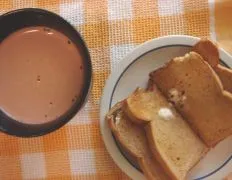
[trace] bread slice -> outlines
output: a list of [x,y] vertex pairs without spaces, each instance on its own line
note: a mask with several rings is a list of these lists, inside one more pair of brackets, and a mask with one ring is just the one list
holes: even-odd
[[159,91],[158,89],[153,86],[153,91],[146,91],[142,89],[138,89],[127,99],[125,107],[127,107],[127,111],[124,112],[127,114],[129,108],[130,111],[130,115],[132,119],[136,119],[135,123],[143,119],[147,119],[147,123],[145,127],[149,144],[154,156],[155,156],[172,179],[181,180],[185,179],[187,174],[192,167],[204,156],[208,149],[203,142],[193,131],[187,123],[175,110],[174,108]]
[[[130,117],[131,120],[138,124],[142,124],[147,123],[153,120],[158,116],[156,115],[158,114],[154,113],[154,109],[158,109],[161,107],[166,105],[167,104],[163,102],[165,101],[159,101],[159,97],[160,95],[156,93],[153,94],[153,96],[156,96],[152,98],[157,99],[155,100],[160,102],[154,102],[152,101],[150,96],[147,96],[147,95],[143,89],[137,88],[125,101],[125,105],[123,108],[123,109],[128,117]],[[142,102],[147,102],[145,103]]]
[[170,179],[166,174],[160,165],[152,156],[152,154],[149,148],[145,133],[143,128],[133,123],[129,119],[124,113],[121,108],[122,106],[122,102],[120,102],[115,105],[111,110],[106,117],[106,118],[109,123],[109,125],[115,137],[120,144],[126,152],[136,160],[143,172],[147,179],[154,180],[168,180]]
[[203,59],[209,63],[213,68],[217,66],[219,63],[219,53],[217,45],[215,44],[211,41],[205,38],[203,39],[202,39],[197,43],[193,46],[192,51],[196,52],[201,55]]
[[227,91],[231,93],[232,93],[232,69],[227,68],[219,64],[214,68],[214,69],[217,74],[219,77],[223,85],[223,88]]
[[162,92],[174,105],[177,109],[190,124],[193,128],[200,136],[209,147],[213,147],[221,140],[232,134],[232,98],[231,94],[223,90],[222,84],[217,75],[208,63],[202,59],[200,55],[194,52],[190,52],[183,57],[177,57],[170,61],[166,66],[155,71],[150,74],[150,77]]
[[207,39],[201,39],[197,44],[193,46],[193,51],[194,51],[200,54],[203,58],[205,60],[211,65],[219,77],[223,85],[223,88],[229,92],[232,93],[232,70],[223,66],[219,64],[219,52],[217,46],[211,41]]

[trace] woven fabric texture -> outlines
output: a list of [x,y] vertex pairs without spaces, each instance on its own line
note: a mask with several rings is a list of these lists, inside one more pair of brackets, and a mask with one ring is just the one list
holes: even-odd
[[99,102],[105,82],[110,73],[127,53],[131,51],[136,46],[150,39],[165,35],[176,34],[180,34],[191,35],[201,37],[208,37],[218,41],[226,50],[232,52],[232,24],[230,19],[232,15],[232,1],[226,0],[222,1],[202,0],[22,0],[0,0],[0,14],[4,13],[14,9],[29,7],[34,7],[46,9],[54,12],[65,18],[68,21],[80,32],[86,42],[91,54],[93,69],[93,86],[91,94],[87,103],[83,109],[67,125],[53,133],[42,137],[26,139],[13,137],[0,133],[0,180],[14,180],[27,179],[31,180],[46,179],[62,180],[69,179],[78,179],[85,180],[92,179],[106,180],[129,179],[114,163],[105,148],[100,134],[99,123]]

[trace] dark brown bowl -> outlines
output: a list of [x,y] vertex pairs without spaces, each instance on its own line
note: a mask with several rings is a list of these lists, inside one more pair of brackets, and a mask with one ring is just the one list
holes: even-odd
[[58,129],[72,119],[81,108],[84,104],[88,97],[88,94],[91,88],[92,68],[90,56],[86,45],[80,34],[76,31],[74,27],[61,17],[54,13],[45,10],[32,8],[26,8],[9,12],[0,16],[0,42],[2,42],[7,36],[16,31],[23,28],[33,26],[46,26],[54,29],[62,33],[68,37],[77,47],[80,51],[81,55],[84,60],[84,69],[85,77],[83,90],[81,95],[80,100],[73,104],[73,106],[63,115],[57,119],[43,124],[25,124],[17,121],[6,115],[4,112],[0,111],[0,131],[12,135],[22,137],[31,137],[44,135]]

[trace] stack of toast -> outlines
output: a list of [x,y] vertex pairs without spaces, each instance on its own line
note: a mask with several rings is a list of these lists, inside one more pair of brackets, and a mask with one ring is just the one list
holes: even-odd
[[150,73],[148,86],[147,89],[138,88],[126,99],[116,104],[106,116],[106,118],[115,137],[126,152],[130,154],[140,167],[147,179],[164,180],[172,179],[177,180],[184,180],[191,169],[203,158],[210,148],[214,147],[219,142],[232,134],[232,104],[232,70],[224,67],[219,64],[219,55],[217,47],[210,40],[204,39],[196,44],[189,53],[182,57],[176,57],[163,67]]

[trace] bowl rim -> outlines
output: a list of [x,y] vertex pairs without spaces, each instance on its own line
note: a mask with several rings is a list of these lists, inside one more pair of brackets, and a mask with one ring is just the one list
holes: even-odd
[[[18,125],[27,127],[28,128],[32,127],[41,126],[41,129],[34,132],[28,131],[30,132],[19,132],[13,128],[14,129],[9,129],[3,126],[2,119],[3,119],[1,116],[0,123],[0,131],[5,133],[11,135],[19,137],[35,137],[44,135],[52,132],[60,128],[70,121],[81,109],[85,104],[89,96],[92,86],[92,73],[93,75],[92,64],[90,54],[87,46],[83,38],[80,34],[74,27],[72,24],[71,24],[65,19],[59,15],[53,12],[44,9],[36,8],[20,8],[22,9],[18,9],[7,12],[1,15],[0,16],[0,20],[7,17],[11,15],[17,16],[21,13],[36,13],[39,15],[44,15],[56,18],[62,23],[64,23],[65,27],[74,33],[75,35],[79,40],[79,44],[83,51],[84,60],[85,68],[85,81],[83,88],[83,92],[81,96],[79,101],[70,108],[69,112],[57,119],[53,120],[50,122],[36,125],[32,124],[25,124],[18,121],[17,122]],[[8,117],[6,118],[11,120],[16,121],[13,119]],[[52,122],[56,122],[57,120],[57,123],[52,124]],[[75,46],[77,46],[76,42],[75,44],[74,42]],[[59,31],[58,29],[54,28],[55,29]],[[51,123],[51,125],[47,124]],[[47,127],[44,126],[47,125]]]
[[[100,129],[103,140],[106,148],[112,158],[119,168],[131,178],[137,180],[146,180],[143,174],[131,164],[121,152],[111,132],[107,122],[105,120],[105,116],[111,107],[110,100],[114,90],[114,86],[111,84],[116,84],[120,79],[121,76],[125,71],[134,61],[147,53],[160,48],[163,47],[178,45],[188,46],[192,46],[198,42],[200,38],[192,36],[182,35],[171,35],[167,36],[164,36],[149,40],[142,44],[138,46],[125,56],[120,62],[117,66],[121,68],[115,68],[107,80],[104,88],[103,93],[101,100],[100,107]],[[225,50],[219,47],[219,57],[230,67],[232,67],[232,56],[228,54]],[[203,179],[210,176],[215,173],[222,168],[225,164],[220,167],[215,171],[208,174],[203,177],[197,179]]]

